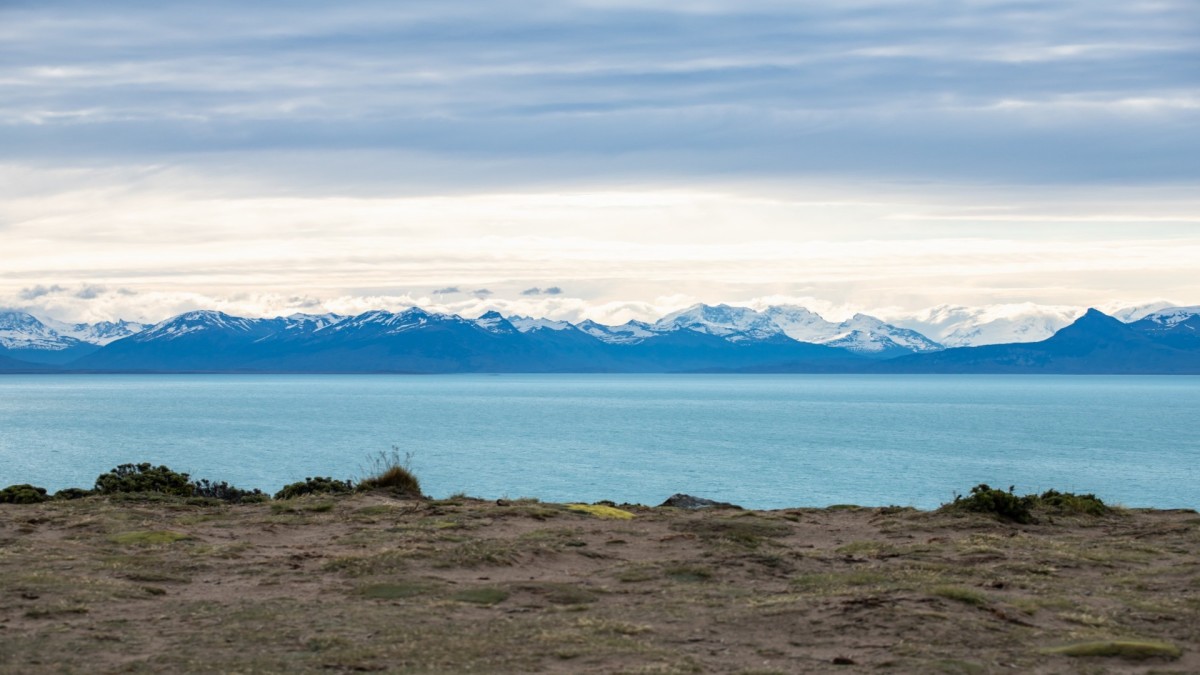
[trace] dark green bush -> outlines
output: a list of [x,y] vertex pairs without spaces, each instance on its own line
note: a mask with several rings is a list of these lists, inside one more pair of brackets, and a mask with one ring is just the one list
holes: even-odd
[[274,499],[289,499],[309,494],[348,493],[354,490],[353,482],[333,479],[329,477],[307,477],[304,481],[296,482],[285,486],[274,495]]
[[93,491],[80,488],[73,488],[66,488],[58,491],[52,496],[56,500],[71,500],[84,498],[95,494]]
[[225,481],[213,482],[206,479],[200,479],[192,483],[193,489],[193,496],[200,498],[212,499],[232,503],[258,503],[268,500],[269,496],[258,489],[247,490],[228,485]]
[[954,502],[943,506],[943,509],[992,514],[1001,519],[1023,524],[1031,523],[1034,519],[1031,509],[1036,499],[1031,496],[1019,497],[1014,494],[1011,487],[1008,491],[992,488],[986,484],[979,484],[972,488],[970,494],[965,497],[956,495]]
[[1064,514],[1081,514],[1099,516],[1109,514],[1113,510],[1096,496],[1090,493],[1080,495],[1068,492],[1062,493],[1055,490],[1048,490],[1035,498],[1036,506],[1043,509]]
[[141,493],[157,493],[186,497],[192,495],[194,487],[189,481],[189,475],[185,473],[178,473],[165,466],[154,467],[149,463],[123,464],[97,477],[94,490],[100,494]]
[[1036,522],[1035,513],[1047,513],[1057,515],[1082,515],[1101,516],[1111,513],[1113,509],[1093,494],[1079,494],[1049,490],[1042,493],[1016,496],[1010,486],[1008,492],[992,488],[986,484],[980,484],[971,489],[971,494],[965,497],[956,496],[954,502],[941,506],[944,511],[966,511],[992,514],[1001,519],[1024,524]]
[[46,489],[28,484],[17,484],[6,487],[0,491],[0,503],[21,504],[30,504],[43,502],[49,499]]

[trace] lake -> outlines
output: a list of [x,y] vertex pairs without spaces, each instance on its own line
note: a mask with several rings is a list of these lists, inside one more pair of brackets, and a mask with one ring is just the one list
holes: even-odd
[[312,476],[361,477],[371,455],[394,448],[407,452],[427,494],[442,497],[459,491],[485,498],[530,496],[553,502],[610,500],[656,504],[678,491],[759,508],[842,504],[936,506],[980,481],[1022,492],[1049,489],[1094,492],[1108,501],[1131,506],[1200,507],[1200,443],[1197,432],[1200,377],[733,375],[459,375],[446,376],[338,375],[0,375],[0,486],[28,482],[54,490],[69,486],[91,487],[96,476],[120,463],[148,461],[206,478],[273,492],[284,484]]

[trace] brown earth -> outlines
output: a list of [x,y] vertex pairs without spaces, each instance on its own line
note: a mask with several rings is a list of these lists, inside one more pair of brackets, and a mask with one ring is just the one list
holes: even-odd
[[[179,500],[117,500],[97,497],[35,505],[0,505],[0,670],[7,673],[72,672],[659,672],[1200,673],[1200,516],[1191,511],[1122,511],[1103,517],[1042,518],[1037,525],[1012,525],[981,515],[861,508],[797,509],[765,512],[627,507],[636,517],[620,521],[530,500],[497,503],[473,500],[407,501],[364,494],[236,506],[195,505]],[[1084,657],[1054,653],[1055,649],[1083,644]]]

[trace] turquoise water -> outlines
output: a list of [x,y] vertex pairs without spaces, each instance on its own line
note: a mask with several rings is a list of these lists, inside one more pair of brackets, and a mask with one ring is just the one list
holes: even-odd
[[847,503],[933,507],[979,482],[1026,491],[1052,488],[1095,492],[1107,500],[1131,506],[1200,507],[1200,448],[1196,420],[1200,405],[1200,377],[686,375],[240,376],[4,376],[0,377],[0,486],[25,481],[49,487],[90,486],[98,474],[124,462],[151,461],[207,478],[270,491],[309,475],[360,476],[368,456],[395,447],[409,452],[427,493],[440,497],[459,491],[487,498],[531,496],[553,501],[606,499],[654,504],[679,491],[761,508]]

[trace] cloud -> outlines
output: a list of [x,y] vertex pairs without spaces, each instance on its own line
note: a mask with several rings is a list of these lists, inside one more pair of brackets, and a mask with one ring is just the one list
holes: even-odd
[[[179,4],[116,0],[112,2],[8,3],[1,14],[0,219],[0,298],[77,316],[157,317],[184,308],[215,305],[253,314],[431,301],[472,311],[488,303],[523,302],[521,313],[646,317],[672,298],[736,302],[775,296],[815,297],[838,307],[881,305],[911,311],[935,304],[1092,304],[1157,297],[1200,298],[1199,266],[1200,86],[1194,3],[1183,1],[969,2],[948,13],[940,0],[799,3],[770,0],[491,2],[384,3],[376,0]],[[462,298],[425,297],[451,279]],[[199,30],[198,10],[216,29]]]
[[51,294],[61,292],[65,290],[62,286],[56,284],[51,286],[38,285],[31,287],[21,289],[18,294],[18,297],[23,300],[31,300]]
[[[210,14],[224,17],[219,34],[196,30],[194,6],[148,7],[134,0],[103,3],[34,3],[6,9],[1,37],[9,48],[0,73],[7,94],[0,106],[0,144],[18,161],[193,163],[215,150],[252,154],[283,172],[310,170],[335,183],[353,183],[326,161],[297,169],[296,153],[376,152],[356,170],[393,189],[399,171],[440,174],[445,188],[607,177],[621,181],[646,176],[788,176],[823,172],[888,178],[1056,181],[1195,179],[1197,97],[1194,9],[1186,2],[1131,3],[1106,0],[1045,3],[977,2],[947,14],[941,2],[702,3],[703,9],[615,2],[535,3],[498,0],[483,10],[474,2],[301,4],[212,2]],[[404,154],[401,169],[385,158]]]
[[84,286],[74,293],[75,297],[86,300],[94,299],[107,290],[104,286],[92,285],[89,284]]
[[458,287],[445,287],[431,291],[436,295],[457,294],[461,292]]

